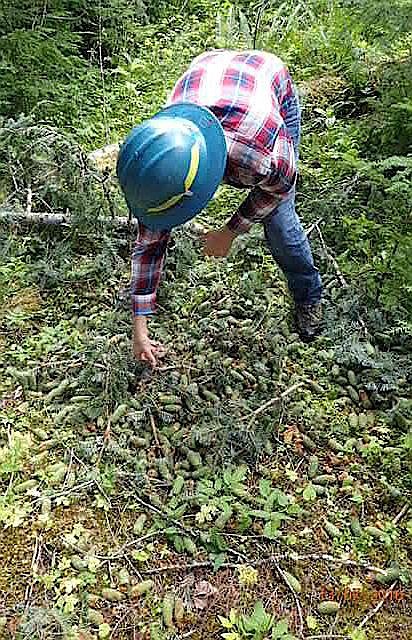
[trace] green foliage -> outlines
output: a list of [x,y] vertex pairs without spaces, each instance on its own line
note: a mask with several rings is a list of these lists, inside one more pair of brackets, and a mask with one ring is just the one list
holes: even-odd
[[221,634],[225,640],[263,640],[270,637],[273,640],[295,640],[295,636],[288,632],[288,625],[287,621],[280,621],[276,623],[274,616],[266,613],[262,600],[255,603],[252,613],[250,615],[240,614],[232,608],[228,618],[219,615],[219,620],[223,628],[228,630]]

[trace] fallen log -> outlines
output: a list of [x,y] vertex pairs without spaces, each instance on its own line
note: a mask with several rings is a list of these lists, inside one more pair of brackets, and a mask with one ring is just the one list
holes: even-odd
[[[12,225],[39,224],[62,226],[71,226],[73,219],[70,214],[58,214],[42,212],[30,212],[11,210],[0,210],[0,222]],[[104,216],[97,216],[97,223],[105,223],[115,228],[126,228],[134,230],[138,229],[138,222],[137,218],[129,218],[126,216],[116,216],[112,217]],[[193,221],[189,221],[183,226],[189,231],[197,235],[202,235],[206,230],[203,226]]]
[[[58,214],[42,212],[30,212],[11,210],[0,210],[0,221],[11,224],[36,224],[57,225],[70,226],[72,223],[72,216],[69,214]],[[99,216],[96,222],[105,222],[116,227],[128,227],[137,228],[139,221],[135,218],[129,218],[125,216],[118,216],[111,218],[104,216]]]

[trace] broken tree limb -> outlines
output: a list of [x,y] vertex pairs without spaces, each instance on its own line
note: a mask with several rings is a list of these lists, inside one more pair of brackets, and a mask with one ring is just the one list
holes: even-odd
[[[281,553],[281,554],[255,559],[251,558],[247,558],[247,564],[254,567],[258,567],[272,564],[283,560],[298,563],[304,561],[324,561],[331,564],[349,566],[367,571],[381,574],[385,574],[385,570],[370,564],[367,562],[351,560],[352,559],[334,557],[328,554],[322,553],[305,554],[301,555],[294,553]],[[181,563],[154,568],[153,569],[141,570],[142,575],[155,575],[160,573],[180,571],[185,572],[191,572],[195,569],[200,568],[213,568],[214,564],[213,561],[202,561],[184,565]],[[244,565],[238,563],[230,562],[225,562],[219,565],[219,568],[223,569],[227,568],[236,569]]]
[[[0,223],[4,223],[12,225],[21,224],[40,224],[60,226],[71,226],[73,219],[70,214],[54,214],[42,212],[37,213],[28,213],[24,211],[8,210],[4,210],[0,209]],[[134,230],[138,228],[138,220],[135,218],[129,218],[125,216],[116,216],[112,217],[104,216],[98,216],[96,222],[101,223],[105,223],[115,228],[130,228]],[[206,231],[203,226],[193,221],[190,221],[184,225],[186,229],[197,235],[201,236]]]
[[[71,214],[39,213],[11,210],[0,210],[0,222],[12,224],[40,224],[60,226],[69,226],[73,223]],[[138,222],[136,218],[129,218],[125,216],[118,216],[111,218],[104,216],[99,216],[97,219],[98,222],[105,222],[116,227],[128,227],[137,228]]]

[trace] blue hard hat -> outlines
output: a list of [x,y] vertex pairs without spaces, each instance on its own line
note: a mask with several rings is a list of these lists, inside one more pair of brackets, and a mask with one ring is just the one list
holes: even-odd
[[201,211],[214,194],[223,177],[227,159],[227,152],[224,134],[221,124],[214,114],[206,108],[192,103],[177,103],[167,107],[132,130],[121,147],[117,163],[117,175],[131,213],[151,230],[168,230],[189,220]]

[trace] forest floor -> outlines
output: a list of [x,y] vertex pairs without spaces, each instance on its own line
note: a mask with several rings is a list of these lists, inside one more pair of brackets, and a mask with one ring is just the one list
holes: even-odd
[[[1,380],[0,519],[3,524],[0,566],[1,619],[3,637],[17,637],[138,638],[159,637],[228,638],[281,638],[294,637],[409,638],[412,634],[410,588],[412,519],[408,511],[411,443],[409,431],[411,403],[406,379],[400,379],[396,393],[379,383],[389,366],[388,357],[408,358],[385,347],[385,334],[373,339],[361,317],[344,319],[345,290],[312,227],[313,244],[325,278],[326,334],[307,346],[294,333],[286,284],[271,259],[259,229],[240,241],[228,260],[204,258],[190,229],[178,232],[171,248],[160,298],[161,313],[152,322],[153,335],[168,345],[168,355],[155,372],[132,361],[129,310],[120,292],[127,286],[129,245],[118,231],[119,252],[104,255],[97,269],[95,248],[66,228],[9,234],[9,258],[1,265]],[[341,332],[336,334],[334,314],[340,313]],[[242,625],[257,635],[241,636]]]

